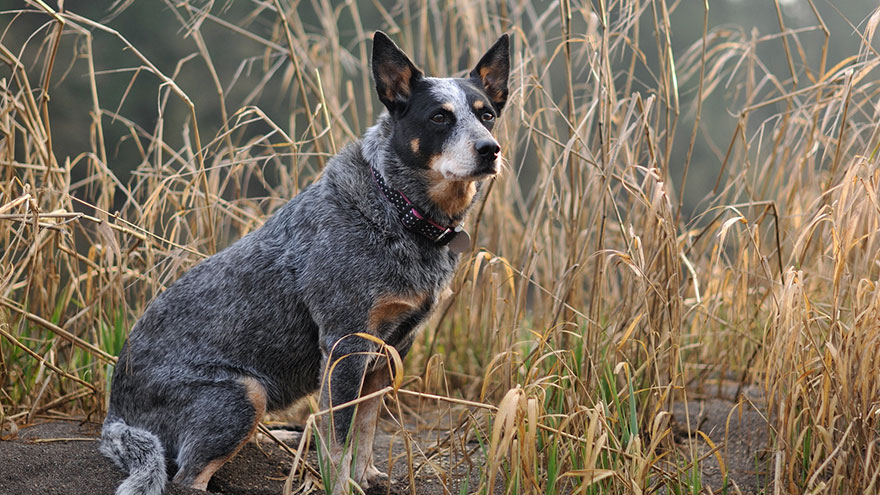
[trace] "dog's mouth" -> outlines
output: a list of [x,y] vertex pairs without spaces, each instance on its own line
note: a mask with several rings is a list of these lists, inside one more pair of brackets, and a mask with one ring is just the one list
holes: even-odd
[[498,172],[496,168],[481,168],[463,176],[459,175],[443,174],[442,176],[446,181],[461,182],[473,182],[489,178],[495,176]]
[[478,164],[478,165],[474,171],[473,175],[478,178],[484,178],[498,174],[498,159],[489,161],[484,161]]
[[498,173],[498,160],[494,160],[490,161],[480,162],[464,175],[452,174],[445,174],[447,180],[460,181],[473,181],[482,180],[494,176]]

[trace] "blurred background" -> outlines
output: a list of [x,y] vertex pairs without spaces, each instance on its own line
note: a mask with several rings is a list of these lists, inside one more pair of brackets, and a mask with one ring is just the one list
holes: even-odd
[[[224,112],[255,105],[271,120],[294,134],[306,126],[305,107],[291,72],[285,42],[272,2],[239,0],[185,1],[110,1],[67,0],[62,7],[117,31],[187,94],[198,110],[199,124],[204,134],[215,135],[224,123]],[[559,3],[546,0],[505,7],[501,2],[482,7],[496,17],[466,16],[443,1],[415,2],[385,2],[362,0],[354,2],[358,20],[351,13],[352,2],[314,0],[289,2],[293,29],[309,43],[296,48],[311,87],[317,82],[314,61],[329,55],[337,65],[320,73],[323,84],[343,89],[341,97],[353,97],[342,103],[356,118],[350,129],[357,136],[373,121],[380,105],[373,92],[362,87],[365,82],[372,88],[368,67],[359,59],[364,50],[369,54],[372,30],[386,29],[414,60],[437,75],[464,74],[485,48],[471,43],[450,54],[464,33],[487,30],[481,23],[498,23],[497,14],[512,14],[516,22],[503,26],[526,44],[556,47],[560,40]],[[707,25],[711,34],[753,44],[757,56],[771,73],[790,77],[790,68],[800,75],[796,88],[814,84],[797,64],[789,68],[780,23],[796,34],[787,50],[817,59],[826,39],[813,9],[821,16],[830,36],[827,68],[860,51],[860,34],[877,2],[873,0],[828,1],[780,0],[777,5],[771,0],[710,0]],[[111,33],[94,29],[92,52],[101,108],[117,113],[150,135],[159,121],[161,81],[143,68],[140,60]],[[742,105],[738,76],[746,70],[742,58],[731,55],[718,69],[726,75],[703,100],[702,138],[695,141],[691,169],[684,193],[684,208],[689,213],[712,189]],[[84,118],[92,109],[89,66],[83,41],[60,43],[51,89],[52,103],[49,108],[57,157],[74,156],[89,150],[90,126]],[[2,43],[30,64],[47,49],[37,34],[50,28],[46,16],[14,0],[1,0]],[[674,60],[685,58],[702,37],[704,8],[700,0],[672,1],[667,12],[673,30],[667,34]],[[128,126],[107,112],[102,117],[109,167],[124,184],[143,158]],[[695,113],[698,78],[692,73],[678,75],[681,114],[669,161],[673,187],[679,187]],[[638,42],[646,58],[635,65],[631,89],[650,96],[661,71],[649,1],[637,6],[645,11]],[[180,131],[191,114],[185,106],[175,102],[163,109],[166,142],[175,148],[187,138]],[[563,75],[552,79],[552,94],[565,95],[565,64],[560,56],[540,62],[547,72]],[[574,64],[575,98],[580,101],[592,97],[586,87],[589,68],[583,59]],[[590,3],[574,3],[571,33],[587,33]],[[507,158],[522,165],[518,170],[524,184],[535,177],[535,161],[517,156],[517,149],[506,149]],[[196,27],[226,95],[221,101],[192,31]],[[762,107],[750,122],[755,126],[779,112],[784,103]],[[631,60],[622,54],[609,61],[613,72],[626,76]],[[608,3],[609,16],[620,15],[621,1]],[[89,174],[85,166],[71,171],[76,181]],[[270,130],[257,124],[244,131],[252,135]],[[421,21],[422,8],[430,10],[430,22]],[[9,77],[10,67],[2,66],[0,77]],[[310,108],[320,103],[310,93]],[[350,95],[344,91],[349,82],[354,86]],[[117,209],[125,197],[116,196]],[[779,82],[763,81],[769,87]]]
[[[487,187],[467,222],[476,244],[462,259],[449,296],[420,334],[405,362],[404,396],[388,397],[399,434],[443,416],[420,462],[435,454],[466,466],[485,494],[502,482],[507,493],[875,493],[880,483],[880,358],[880,287],[880,122],[877,0],[623,0],[471,2],[467,0],[371,1],[287,0],[0,1],[0,434],[44,416],[101,419],[115,360],[130,329],[150,301],[193,265],[253,229],[318,175],[328,157],[361,134],[381,110],[368,69],[372,32],[384,29],[429,75],[464,75],[501,33],[512,34],[511,96],[495,129],[507,166]],[[443,482],[466,480],[451,467],[435,476]],[[742,449],[726,448],[753,434],[758,439]],[[710,413],[694,422],[683,409]]]

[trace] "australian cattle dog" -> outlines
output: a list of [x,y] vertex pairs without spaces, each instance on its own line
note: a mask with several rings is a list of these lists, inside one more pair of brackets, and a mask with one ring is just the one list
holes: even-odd
[[[129,474],[116,494],[159,495],[171,475],[173,482],[205,490],[212,475],[249,440],[266,412],[282,410],[309,393],[320,391],[320,406],[324,411],[387,387],[392,374],[376,356],[378,338],[404,357],[442,292],[447,289],[461,254],[471,243],[461,225],[486,180],[495,176],[500,166],[500,146],[491,133],[508,97],[509,36],[501,36],[465,78],[428,78],[382,31],[373,37],[372,66],[378,97],[387,109],[360,140],[349,145],[329,161],[319,178],[276,212],[262,226],[189,270],[151,303],[131,331],[115,368],[107,416],[103,428],[100,450]],[[321,421],[328,441],[322,451],[334,468],[322,475],[334,493],[350,493],[354,482],[364,489],[386,476],[373,465],[372,447],[381,396],[351,406],[333,409],[332,421]]]

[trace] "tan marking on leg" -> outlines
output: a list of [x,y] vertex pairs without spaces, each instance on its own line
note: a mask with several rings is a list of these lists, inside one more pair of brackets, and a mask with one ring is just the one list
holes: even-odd
[[260,422],[265,414],[267,406],[267,395],[263,386],[253,377],[246,376],[239,380],[246,388],[248,397],[252,404],[255,410],[255,419],[253,427],[248,435],[236,451],[241,448],[245,442],[251,438],[256,431]]
[[428,193],[429,199],[450,217],[456,217],[462,214],[470,205],[473,200],[476,193],[476,185],[474,181],[463,181],[449,180],[445,179],[441,173],[431,170],[428,174],[429,183],[428,188]]
[[414,138],[414,139],[410,141],[410,146],[413,153],[419,153],[419,150],[420,142],[419,138]]
[[207,491],[207,486],[211,478],[230,457],[229,457],[212,461],[208,464],[202,472],[197,476],[191,487],[197,490]]
[[422,306],[428,297],[426,293],[415,297],[388,295],[379,297],[374,304],[368,315],[368,330],[376,334],[382,325],[402,319],[406,315],[416,310]]
[[476,111],[477,110],[483,109],[485,105],[483,101],[481,100],[476,100],[475,102],[474,100],[473,107]]
[[255,416],[254,423],[250,431],[245,437],[230,454],[222,458],[211,461],[195,479],[192,485],[193,488],[198,490],[207,491],[207,485],[211,478],[221,466],[227,462],[237,454],[245,444],[253,435],[257,429],[258,425],[266,411],[267,398],[265,390],[257,380],[251,377],[243,377],[239,381],[245,386],[247,395],[255,410]]

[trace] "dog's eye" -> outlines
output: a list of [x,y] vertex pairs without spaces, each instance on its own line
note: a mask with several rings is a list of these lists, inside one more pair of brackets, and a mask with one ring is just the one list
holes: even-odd
[[487,111],[482,114],[481,117],[484,122],[490,122],[494,120],[496,116],[492,113]]
[[442,113],[436,113],[429,119],[433,122],[439,124],[443,124],[447,123],[448,120],[446,116]]

